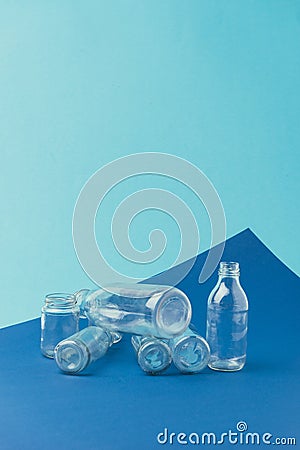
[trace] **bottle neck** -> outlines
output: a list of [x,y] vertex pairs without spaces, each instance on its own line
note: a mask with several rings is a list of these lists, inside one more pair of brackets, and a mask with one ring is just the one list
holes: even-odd
[[240,282],[239,277],[237,274],[236,276],[230,275],[220,275],[219,273],[218,281],[217,285],[225,284],[226,287],[240,286]]
[[90,292],[90,290],[86,289],[82,289],[79,291],[77,291],[74,295],[75,298],[77,303],[80,308],[81,313],[83,314],[85,310],[86,302],[88,295]]

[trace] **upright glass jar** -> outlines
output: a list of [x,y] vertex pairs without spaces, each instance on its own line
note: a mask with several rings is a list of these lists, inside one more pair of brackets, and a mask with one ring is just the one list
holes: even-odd
[[54,350],[56,345],[61,341],[79,331],[79,323],[80,309],[74,295],[65,293],[55,293],[49,294],[45,297],[45,303],[42,308],[41,315],[41,351],[43,355],[50,358],[54,358]]
[[217,284],[211,293],[208,299],[207,314],[207,340],[209,344],[211,352],[210,360],[208,365],[212,369],[222,371],[235,371],[243,369],[246,359],[248,320],[248,302],[247,297],[240,283],[239,278],[240,272],[239,263],[235,262],[220,262],[219,275]]

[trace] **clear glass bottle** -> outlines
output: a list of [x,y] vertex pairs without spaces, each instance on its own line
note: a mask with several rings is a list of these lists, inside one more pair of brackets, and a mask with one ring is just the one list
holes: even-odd
[[[127,284],[109,287],[108,290],[100,289],[94,291],[82,290],[75,294],[78,301],[81,306],[81,310],[94,325],[103,327],[111,330],[141,335],[150,335],[165,338],[170,338],[183,333],[190,323],[191,315],[191,305],[186,295],[178,289],[168,286],[140,284]],[[112,289],[114,293],[108,291]]]
[[160,339],[154,337],[148,336],[138,336],[134,335],[131,339],[132,344],[137,356],[138,363],[142,370],[150,374],[156,374],[160,373],[168,368],[172,362],[172,358],[171,351],[167,343]]
[[211,369],[223,371],[234,371],[241,370],[245,364],[246,358],[247,338],[248,306],[248,301],[245,293],[240,284],[239,277],[240,273],[239,264],[236,262],[220,262],[219,277],[217,284],[211,293],[208,299],[207,316],[207,340],[210,346],[211,352],[211,357],[208,365]]
[[79,328],[79,321],[80,309],[77,303],[74,295],[65,293],[55,293],[49,294],[45,297],[45,303],[42,308],[41,317],[41,351],[43,355],[50,358],[54,358],[54,349],[58,342],[71,335],[77,332]]
[[174,338],[169,341],[169,345],[172,351],[173,363],[180,372],[185,373],[197,373],[203,370],[208,364],[210,356],[210,348],[206,340],[195,331],[189,328],[181,336]]
[[89,326],[58,343],[54,352],[55,360],[59,368],[66,373],[75,374],[84,370],[88,365],[104,356],[110,346],[120,340],[120,335],[113,334],[102,328],[94,326]]

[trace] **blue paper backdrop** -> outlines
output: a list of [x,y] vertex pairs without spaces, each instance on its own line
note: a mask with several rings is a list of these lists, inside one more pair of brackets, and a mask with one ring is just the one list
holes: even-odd
[[[297,206],[300,132],[299,122],[300,52],[300,4],[292,0],[250,1],[128,1],[44,2],[30,0],[26,2],[0,2],[0,135],[1,167],[0,191],[1,199],[1,326],[38,316],[43,295],[49,291],[71,291],[88,284],[88,279],[76,260],[72,242],[71,223],[73,208],[82,185],[95,170],[117,157],[136,152],[152,151],[167,152],[186,158],[203,170],[217,188],[225,208],[230,236],[249,226],[292,269],[299,272],[298,243],[299,210]],[[210,237],[209,224],[205,223],[202,227],[202,250],[208,247]],[[198,209],[194,199],[190,199],[192,209]]]
[[[0,355],[2,363],[0,374],[0,426],[1,446],[4,450],[61,449],[122,450],[198,448],[219,448],[218,444],[182,445],[176,442],[179,433],[195,433],[213,432],[219,437],[230,430],[236,433],[238,422],[243,421],[249,433],[269,433],[269,442],[277,448],[299,448],[299,408],[300,404],[299,379],[300,361],[299,348],[300,330],[298,325],[300,309],[299,296],[300,279],[275,257],[249,229],[226,241],[224,257],[229,260],[236,256],[241,265],[241,282],[249,298],[249,324],[247,362],[242,371],[233,373],[216,372],[206,368],[202,373],[195,375],[181,375],[173,365],[161,376],[147,376],[138,366],[129,335],[125,335],[120,343],[110,349],[104,357],[88,367],[86,371],[76,376],[61,374],[54,361],[43,357],[39,350],[40,319],[0,330]],[[193,321],[201,334],[205,334],[206,303],[209,293],[217,281],[217,270],[205,284],[198,285],[198,274],[207,255],[203,253],[197,257],[195,265],[186,278],[179,285],[191,299],[193,310]],[[184,263],[153,278],[153,282],[167,283],[184,270]],[[244,434],[244,444],[230,444],[227,437],[221,448],[265,448],[261,437],[260,444],[248,445]],[[297,445],[276,446],[276,438],[295,438]],[[156,436],[168,428],[168,437],[164,446],[157,442]],[[175,439],[170,443],[170,433],[175,433]]]

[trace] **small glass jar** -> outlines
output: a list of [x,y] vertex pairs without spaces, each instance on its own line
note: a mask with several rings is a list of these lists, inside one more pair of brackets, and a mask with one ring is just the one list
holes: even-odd
[[54,293],[52,294],[48,294],[45,298],[45,303],[42,308],[41,315],[41,351],[43,355],[50,358],[54,358],[54,351],[55,347],[59,342],[79,331],[79,323],[80,309],[74,295],[65,293]]

